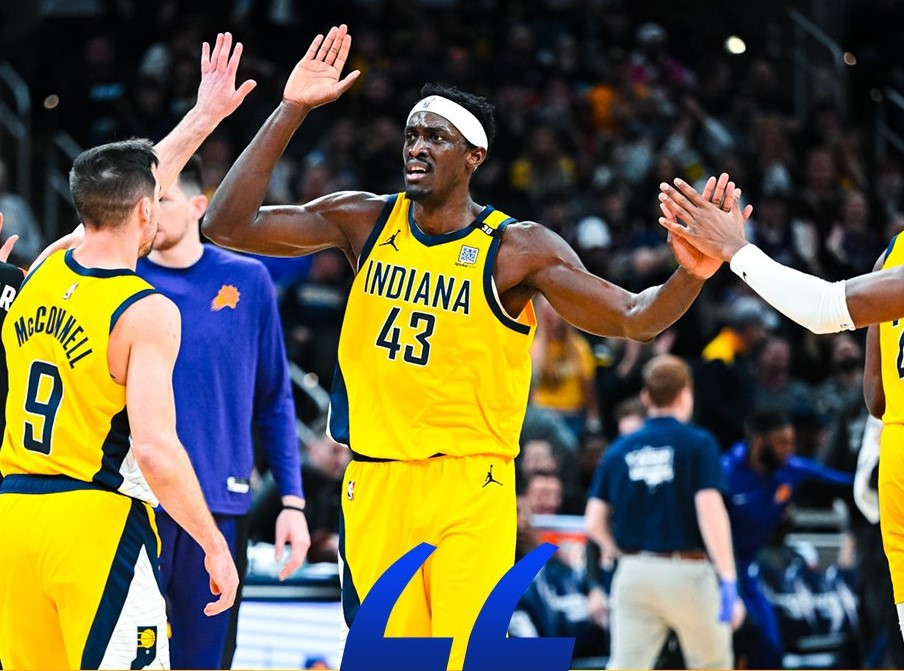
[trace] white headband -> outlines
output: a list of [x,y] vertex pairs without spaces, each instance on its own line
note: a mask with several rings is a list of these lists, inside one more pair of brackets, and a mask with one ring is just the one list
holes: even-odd
[[467,109],[451,100],[436,94],[425,98],[415,104],[408,116],[406,123],[410,122],[412,116],[417,113],[425,111],[434,113],[444,118],[454,125],[465,138],[469,142],[473,145],[486,149],[488,148],[488,140],[485,130],[479,120]]

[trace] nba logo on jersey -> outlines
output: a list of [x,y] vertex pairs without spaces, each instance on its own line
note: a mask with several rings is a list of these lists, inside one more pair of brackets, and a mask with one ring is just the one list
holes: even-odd
[[458,264],[471,265],[476,263],[478,257],[479,249],[474,247],[463,245],[461,248],[458,260]]
[[157,626],[137,626],[137,635],[136,656],[131,665],[130,669],[141,669],[146,667],[156,658],[157,642]]
[[348,481],[346,494],[348,501],[354,501],[354,494],[355,484],[353,480]]

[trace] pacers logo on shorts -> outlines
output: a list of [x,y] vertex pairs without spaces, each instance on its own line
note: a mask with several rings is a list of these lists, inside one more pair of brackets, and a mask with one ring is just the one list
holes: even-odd
[[157,626],[137,626],[137,633],[136,657],[131,664],[131,669],[143,669],[156,659],[157,651]]

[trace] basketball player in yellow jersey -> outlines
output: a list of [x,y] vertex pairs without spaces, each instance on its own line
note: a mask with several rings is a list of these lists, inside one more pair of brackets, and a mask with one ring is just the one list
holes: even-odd
[[159,501],[204,549],[212,593],[220,597],[203,608],[211,616],[231,607],[239,581],[229,549],[208,510],[189,460],[176,435],[172,372],[179,347],[180,317],[177,308],[134,273],[138,257],[149,252],[157,230],[160,192],[169,186],[206,136],[239,105],[254,83],[234,88],[241,44],[233,52],[229,33],[219,35],[213,53],[205,43],[197,103],[175,130],[156,147],[163,162],[146,139],[114,143],[84,151],[75,161],[69,178],[73,201],[85,227],[84,241],[75,250],[53,252],[26,279],[5,320],[2,335],[9,371],[7,423],[0,456],[0,537],[6,540],[0,546],[0,658],[6,668],[168,668],[165,607],[158,584],[158,544],[152,507]]
[[204,234],[223,246],[266,254],[301,255],[337,246],[356,270],[339,346],[339,366],[331,397],[330,432],[354,452],[345,479],[340,553],[343,563],[343,606],[347,625],[377,578],[402,555],[424,540],[438,547],[395,604],[386,635],[454,637],[449,669],[461,669],[472,625],[489,592],[514,561],[516,526],[515,476],[513,465],[530,384],[529,346],[536,325],[530,299],[539,292],[572,324],[591,333],[649,340],[682,316],[716,266],[699,255],[681,255],[691,269],[680,268],[664,285],[633,294],[589,273],[563,239],[537,223],[520,222],[470,198],[471,174],[483,163],[495,131],[491,106],[485,99],[453,89],[425,88],[407,119],[403,150],[405,193],[388,195],[354,192],[331,194],[297,207],[261,207],[274,166],[297,128],[312,109],[334,100],[350,88],[359,72],[341,76],[351,42],[344,25],[316,38],[288,79],[283,100],[222,182],[204,219]]

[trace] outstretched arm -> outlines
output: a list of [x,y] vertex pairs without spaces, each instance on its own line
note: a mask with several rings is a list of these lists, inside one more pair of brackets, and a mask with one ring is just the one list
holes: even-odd
[[348,252],[353,247],[344,231],[346,226],[357,218],[356,205],[358,200],[350,194],[337,194],[325,197],[301,207],[262,207],[273,170],[291,138],[311,110],[335,100],[349,89],[359,74],[357,70],[340,79],[351,44],[346,26],[332,27],[325,38],[321,35],[316,36],[303,58],[297,63],[286,84],[282,101],[232,167],[215,193],[203,222],[203,231],[208,238],[225,247],[268,254],[293,256],[338,246]]
[[735,203],[730,212],[724,212],[704,200],[686,183],[677,179],[674,187],[664,184],[660,186],[674,218],[661,217],[660,223],[674,235],[682,237],[704,253],[730,261],[731,269],[762,297],[786,316],[816,333],[828,333],[851,329],[904,317],[904,303],[900,299],[904,285],[904,266],[897,266],[837,282],[829,282],[783,265],[773,260],[754,245],[748,243],[743,232],[743,223],[746,217]]
[[229,32],[218,34],[212,53],[207,42],[202,44],[201,67],[201,80],[195,105],[169,134],[154,147],[159,159],[157,174],[161,193],[165,192],[173,183],[190,158],[219,123],[237,109],[247,95],[257,84],[252,80],[247,80],[236,89],[236,74],[243,49],[239,41],[232,50],[232,36]]

